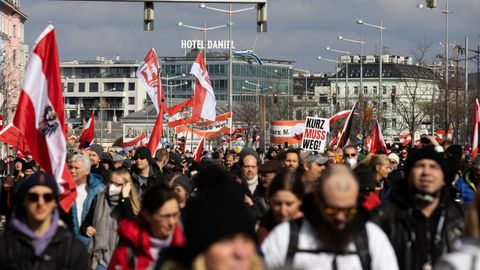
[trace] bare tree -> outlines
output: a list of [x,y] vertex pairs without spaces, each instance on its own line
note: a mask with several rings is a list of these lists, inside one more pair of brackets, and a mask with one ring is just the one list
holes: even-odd
[[8,49],[8,43],[4,43],[5,46],[3,51],[0,55],[0,93],[3,97],[2,103],[0,105],[0,114],[7,120],[11,115],[14,109],[12,105],[16,103],[18,99],[20,91],[20,71],[19,73],[16,57],[16,55],[9,53],[12,51]]
[[[396,92],[392,91],[392,100],[396,112],[400,119],[400,124],[401,128],[408,129],[413,136],[424,120],[429,119],[432,121],[436,114],[433,108],[438,108],[439,102],[439,97],[434,95],[436,86],[431,80],[435,80],[435,75],[432,70],[424,66],[428,52],[432,45],[425,40],[420,42],[416,42],[412,53],[418,66],[410,66],[396,65],[396,70],[402,87]],[[408,73],[407,68],[412,71]]]

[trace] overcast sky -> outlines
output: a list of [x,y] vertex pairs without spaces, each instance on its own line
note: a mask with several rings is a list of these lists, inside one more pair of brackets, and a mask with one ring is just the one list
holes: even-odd
[[[438,0],[438,9],[416,9],[416,5],[425,0],[269,0],[268,15],[268,33],[259,33],[255,50],[260,57],[264,58],[296,61],[296,67],[313,71],[331,72],[334,64],[317,61],[317,56],[335,58],[335,54],[325,51],[325,46],[359,53],[358,46],[336,39],[339,35],[354,39],[362,39],[367,42],[364,49],[364,54],[371,54],[379,48],[379,30],[355,24],[356,20],[362,18],[366,23],[379,24],[381,19],[386,29],[384,33],[384,44],[390,54],[401,55],[411,55],[416,42],[425,40],[433,44],[430,51],[431,56],[444,51],[437,43],[445,40],[445,15],[440,12],[445,9],[445,0]],[[227,23],[227,16],[222,13],[201,9],[195,4],[177,4],[155,3],[155,32],[143,32],[143,3],[72,2],[68,1],[34,0],[21,0],[21,9],[29,18],[25,26],[25,38],[28,45],[32,46],[36,38],[51,20],[56,29],[61,60],[75,59],[86,60],[101,56],[112,58],[118,54],[123,60],[142,59],[150,47],[154,47],[159,56],[180,56],[184,53],[179,44],[182,39],[203,39],[203,33],[176,26],[179,21],[196,26],[203,26],[206,21],[207,28]],[[480,45],[480,0],[456,0],[450,2],[449,30],[450,42],[464,43],[464,36],[470,37],[470,47]],[[233,37],[237,49],[251,49],[257,36],[255,11],[248,11],[234,15]],[[228,39],[227,28],[208,32],[208,39]],[[227,4],[215,4],[211,6],[227,9]],[[238,9],[250,6],[237,4],[232,7]]]

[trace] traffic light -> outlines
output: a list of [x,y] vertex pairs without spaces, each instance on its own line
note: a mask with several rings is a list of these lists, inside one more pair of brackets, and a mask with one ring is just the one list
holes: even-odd
[[430,8],[436,8],[437,6],[437,0],[426,0],[427,7]]
[[154,3],[152,2],[144,2],[144,31],[154,31]]
[[391,95],[391,103],[394,104],[395,103],[396,95],[396,90],[392,90]]
[[261,33],[266,32],[267,32],[267,3],[260,3],[258,4],[257,5],[257,32]]
[[273,95],[273,100],[274,104],[277,104],[278,102],[278,93],[275,92]]

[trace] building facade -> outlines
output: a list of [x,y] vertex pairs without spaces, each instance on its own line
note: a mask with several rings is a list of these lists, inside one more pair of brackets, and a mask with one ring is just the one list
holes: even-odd
[[77,60],[61,62],[61,74],[65,103],[65,107],[67,122],[71,124],[73,128],[81,127],[84,120],[88,118],[91,112],[94,112],[96,117],[96,126],[103,124],[103,127],[109,130],[121,130],[122,128],[119,122],[127,115],[144,108],[146,101],[146,93],[139,79],[136,75],[136,71],[141,63],[137,61],[121,61],[118,56],[115,60],[106,59],[102,57],[98,57],[94,60],[90,61],[81,61]]
[[24,41],[24,23],[29,19],[20,9],[20,0],[0,0],[0,93],[2,96],[3,103],[1,104],[0,113],[7,122],[13,117],[13,111],[16,107],[24,76],[24,71],[28,56],[28,47]]
[[360,80],[360,58],[353,55],[348,63],[348,56],[339,58],[341,63],[338,68],[339,72],[330,78],[331,83],[330,98],[336,111],[350,109],[356,101],[361,110],[365,114],[372,113],[372,118],[378,120],[381,124],[384,137],[387,141],[399,142],[399,135],[406,133],[412,128],[412,121],[415,121],[415,137],[419,138],[421,134],[429,134],[435,127],[435,122],[429,109],[438,102],[439,92],[439,77],[432,69],[415,65],[410,57],[384,55],[382,66],[382,86],[380,90],[379,81],[379,68],[378,57],[372,56],[364,56],[364,62],[362,66],[363,72],[362,80]]

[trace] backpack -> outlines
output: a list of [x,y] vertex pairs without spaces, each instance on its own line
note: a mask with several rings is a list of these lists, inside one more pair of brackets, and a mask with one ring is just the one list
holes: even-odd
[[[357,236],[355,240],[355,245],[357,250],[356,254],[359,256],[363,270],[371,270],[371,258],[369,250],[368,241],[368,237],[366,229],[366,226],[362,226],[362,228]],[[304,218],[300,218],[290,221],[290,230],[289,243],[287,251],[286,260],[287,264],[293,264],[293,259],[298,250],[298,246],[299,232]],[[316,250],[300,250],[303,252],[320,253],[329,251],[318,249]],[[343,254],[348,254],[347,252]]]

